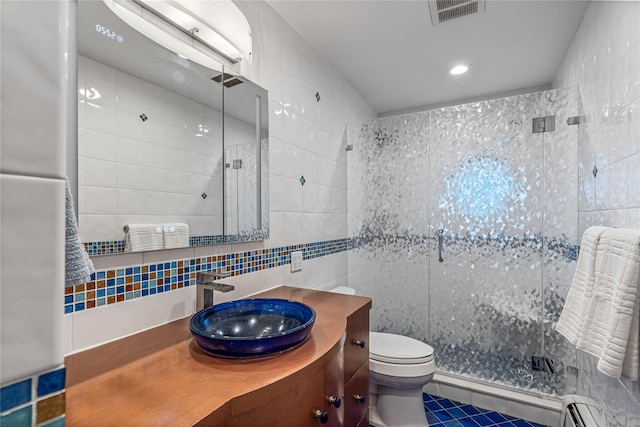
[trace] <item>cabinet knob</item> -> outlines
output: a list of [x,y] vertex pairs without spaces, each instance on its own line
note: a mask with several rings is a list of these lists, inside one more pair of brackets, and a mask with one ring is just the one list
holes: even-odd
[[326,424],[328,421],[329,415],[325,410],[324,412],[320,410],[314,410],[313,413],[314,417],[319,420],[322,424]]
[[339,408],[341,405],[341,398],[339,397],[330,396],[328,399],[329,404],[331,404],[335,406],[335,408]]
[[357,394],[353,397],[360,403],[364,403],[365,401],[365,397],[366,396]]
[[353,339],[355,340],[352,341],[353,345],[360,346],[358,347],[364,348],[366,344],[364,340]]

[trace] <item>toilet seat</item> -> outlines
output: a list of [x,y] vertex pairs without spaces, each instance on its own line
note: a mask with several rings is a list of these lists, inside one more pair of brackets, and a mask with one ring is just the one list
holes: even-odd
[[386,333],[374,332],[370,332],[370,342],[369,351],[371,360],[392,364],[403,365],[409,365],[424,364],[433,360],[433,355],[434,351],[432,347],[425,343],[409,337]]

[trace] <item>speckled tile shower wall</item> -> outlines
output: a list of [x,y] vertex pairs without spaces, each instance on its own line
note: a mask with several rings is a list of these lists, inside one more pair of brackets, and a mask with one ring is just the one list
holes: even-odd
[[[354,246],[349,255],[349,283],[360,292],[373,297],[372,327],[378,330],[407,334],[430,343],[435,349],[438,368],[445,371],[550,394],[562,394],[575,388],[575,377],[566,373],[566,365],[575,366],[575,354],[553,330],[573,275],[577,226],[577,165],[578,127],[566,125],[566,117],[577,115],[577,90],[565,89],[498,99],[381,119],[349,128],[348,139],[355,149],[349,153],[349,234]],[[531,355],[553,356],[558,366],[555,376],[531,371]],[[556,132],[532,134],[532,118],[556,114]],[[439,262],[438,235],[443,232],[443,261]]]

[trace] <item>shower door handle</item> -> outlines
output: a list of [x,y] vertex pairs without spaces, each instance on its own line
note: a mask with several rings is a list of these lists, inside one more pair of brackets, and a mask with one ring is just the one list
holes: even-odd
[[443,237],[444,231],[445,230],[441,229],[438,232],[438,258],[439,262],[443,262],[444,261],[443,256]]

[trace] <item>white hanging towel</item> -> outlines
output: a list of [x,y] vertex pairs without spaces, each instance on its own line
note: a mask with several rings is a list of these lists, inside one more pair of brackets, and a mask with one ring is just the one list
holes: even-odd
[[638,379],[638,357],[640,334],[640,297],[639,293],[640,281],[640,229],[608,229],[601,234],[596,260],[595,284],[592,297],[588,302],[584,330],[577,342],[577,348],[585,351],[599,358],[597,369],[606,375],[617,378],[622,375],[633,380]]
[[125,252],[135,252],[153,250],[162,249],[164,248],[163,237],[163,230],[161,224],[129,224],[124,227],[126,232],[125,241]]
[[65,287],[77,285],[89,281],[91,274],[95,272],[94,266],[79,238],[79,234],[72,196],[68,180],[65,180],[65,187],[66,198],[65,207]]
[[581,242],[579,255],[575,272],[565,303],[562,313],[556,326],[556,330],[566,338],[574,345],[577,345],[579,338],[583,333],[586,320],[586,310],[593,293],[593,289],[595,285],[596,257],[599,241],[602,234],[608,228],[596,226],[587,228],[582,237]]
[[171,223],[162,225],[164,238],[164,248],[167,249],[172,248],[189,247],[189,228],[188,224],[184,223]]

